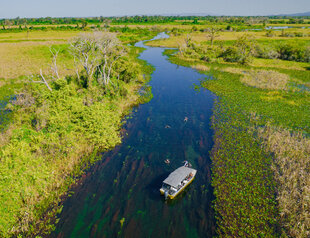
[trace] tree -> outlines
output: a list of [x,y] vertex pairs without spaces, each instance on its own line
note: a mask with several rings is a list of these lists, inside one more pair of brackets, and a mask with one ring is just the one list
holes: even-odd
[[255,46],[256,44],[252,37],[246,34],[237,39],[235,45],[237,48],[238,53],[239,57],[239,60],[238,60],[241,64],[245,64],[249,62],[255,51]]
[[86,75],[83,84],[86,86],[91,86],[94,78],[94,74],[96,73],[96,78],[99,84],[104,85],[109,84],[110,80],[111,72],[113,66],[116,61],[125,54],[125,49],[121,42],[116,38],[115,34],[109,33],[96,32],[91,34],[82,34],[77,37],[71,41],[70,46],[72,54],[74,57],[76,65],[76,73],[80,82],[79,65],[81,65]]
[[40,69],[40,76],[42,80],[40,81],[35,81],[32,79],[36,76],[31,75],[30,78],[30,80],[34,83],[40,83],[45,84],[45,86],[49,89],[47,90],[52,91],[52,89],[49,85],[44,76],[43,77],[42,69]]
[[59,76],[57,63],[57,59],[59,52],[60,51],[54,48],[50,47],[50,51],[53,57],[53,62],[50,66],[52,71],[53,71],[57,78],[57,79],[61,78]]
[[210,40],[211,46],[213,46],[214,41],[216,37],[219,37],[219,33],[220,29],[215,27],[213,27],[205,29],[207,30],[207,36]]
[[82,20],[82,24],[81,28],[84,29],[86,28],[88,24],[86,20]]
[[108,33],[106,33],[102,35],[102,36],[99,43],[98,48],[99,51],[102,56],[100,64],[97,67],[97,72],[99,73],[99,77],[97,78],[98,82],[102,85],[106,85],[110,83],[111,71],[114,64],[118,59],[124,55],[125,55],[126,51],[124,47],[114,34]]

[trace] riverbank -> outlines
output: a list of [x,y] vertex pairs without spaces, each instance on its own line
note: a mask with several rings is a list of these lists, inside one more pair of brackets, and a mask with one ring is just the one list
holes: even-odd
[[[65,201],[57,226],[51,237],[75,237],[79,236],[108,237],[168,237],[174,238],[183,237],[213,237],[215,233],[215,225],[214,212],[212,208],[213,192],[211,185],[211,162],[209,154],[213,144],[212,139],[213,132],[210,127],[210,120],[215,96],[208,90],[196,91],[193,87],[203,75],[188,67],[179,67],[175,64],[171,64],[163,54],[164,49],[160,48],[146,47],[140,58],[154,66],[155,70],[149,83],[152,88],[153,97],[151,101],[136,108],[125,125],[126,136],[121,144],[107,154],[93,167],[89,171],[82,184],[74,188],[74,194]],[[165,202],[159,191],[163,180],[174,170],[182,165],[184,160],[190,161],[194,168],[200,168],[194,181],[182,195],[170,202]],[[170,160],[169,164],[164,163],[166,159]],[[165,33],[158,36],[165,37]],[[140,41],[139,46],[144,45]]]
[[212,183],[214,187],[215,201],[214,206],[216,213],[218,232],[219,236],[261,236],[276,237],[280,234],[304,237],[309,233],[308,225],[310,221],[305,217],[308,212],[307,187],[310,183],[306,175],[309,171],[309,129],[310,114],[309,73],[302,68],[301,70],[285,67],[286,63],[279,67],[267,65],[242,65],[234,63],[207,63],[201,60],[185,57],[175,51],[166,52],[172,61],[177,64],[194,68],[208,76],[196,88],[205,87],[220,97],[215,108],[212,122],[215,133],[214,140],[215,144],[212,150],[213,175]]
[[78,84],[74,76],[66,76],[49,82],[51,91],[43,84],[36,84],[23,80],[21,88],[17,94],[17,98],[7,107],[13,111],[11,120],[1,134],[1,157],[0,170],[1,174],[0,185],[1,196],[0,219],[0,236],[7,237],[21,235],[25,237],[32,237],[36,235],[46,235],[54,229],[54,216],[61,211],[60,201],[69,189],[88,167],[100,158],[100,153],[109,150],[121,142],[120,128],[124,122],[122,118],[130,112],[133,106],[148,101],[151,96],[150,91],[146,87],[144,95],[140,95],[139,90],[150,78],[153,68],[137,57],[144,49],[131,46],[127,55],[113,72],[122,72],[122,76],[118,76],[119,81],[114,81],[112,86],[106,86],[104,90],[97,84],[87,88]]

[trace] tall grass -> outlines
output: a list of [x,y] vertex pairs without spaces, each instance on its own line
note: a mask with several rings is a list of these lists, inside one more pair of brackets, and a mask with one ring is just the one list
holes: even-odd
[[272,168],[274,172],[274,177],[277,184],[276,188],[277,196],[277,200],[280,212],[279,221],[284,229],[283,233],[288,235],[291,237],[310,237],[310,196],[309,198],[310,192],[310,139],[299,132],[292,132],[283,128],[276,128],[270,125],[266,125],[265,127],[258,129],[259,136],[264,139],[264,148],[268,151],[274,153],[274,162]]
[[247,85],[258,88],[276,90],[283,90],[287,89],[287,85],[290,79],[288,75],[275,71],[269,70],[262,70],[256,71],[258,70],[252,70],[248,71],[244,71],[243,75],[245,76],[241,77],[241,82],[245,83]]

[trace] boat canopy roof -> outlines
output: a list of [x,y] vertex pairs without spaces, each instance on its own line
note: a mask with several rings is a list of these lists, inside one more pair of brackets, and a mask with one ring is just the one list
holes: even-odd
[[163,182],[164,183],[176,188],[182,181],[187,176],[191,173],[193,173],[194,176],[196,174],[196,170],[188,167],[183,166],[181,167],[180,167],[170,174]]

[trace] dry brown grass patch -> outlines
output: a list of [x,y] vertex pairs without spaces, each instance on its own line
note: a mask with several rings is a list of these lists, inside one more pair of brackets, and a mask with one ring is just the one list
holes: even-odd
[[290,237],[310,237],[310,181],[310,139],[299,133],[295,132],[293,133],[285,129],[272,127],[268,125],[264,128],[259,130],[260,137],[263,138],[265,147],[270,152],[274,153],[274,162],[273,169],[277,186],[277,197],[280,214],[280,221],[285,233]]
[[280,90],[286,90],[287,88],[287,84],[290,79],[288,75],[274,71],[270,70],[250,70],[250,71],[245,72],[243,77],[241,77],[241,82],[249,86],[263,89]]
[[221,69],[221,71],[235,74],[244,74],[245,70],[240,68],[228,67],[226,68]]
[[211,68],[205,65],[199,64],[195,65],[193,65],[192,68],[202,71],[209,71],[210,69]]
[[[50,46],[55,44],[55,42],[24,42],[20,43],[0,43],[0,78],[4,78],[7,79],[12,78],[16,78],[25,75],[37,74],[41,69],[46,73],[50,73],[51,56],[46,54],[46,52],[43,47],[48,49]],[[68,70],[65,70],[74,64],[68,59],[64,59],[64,65],[59,63],[59,73],[63,76],[68,74]]]

